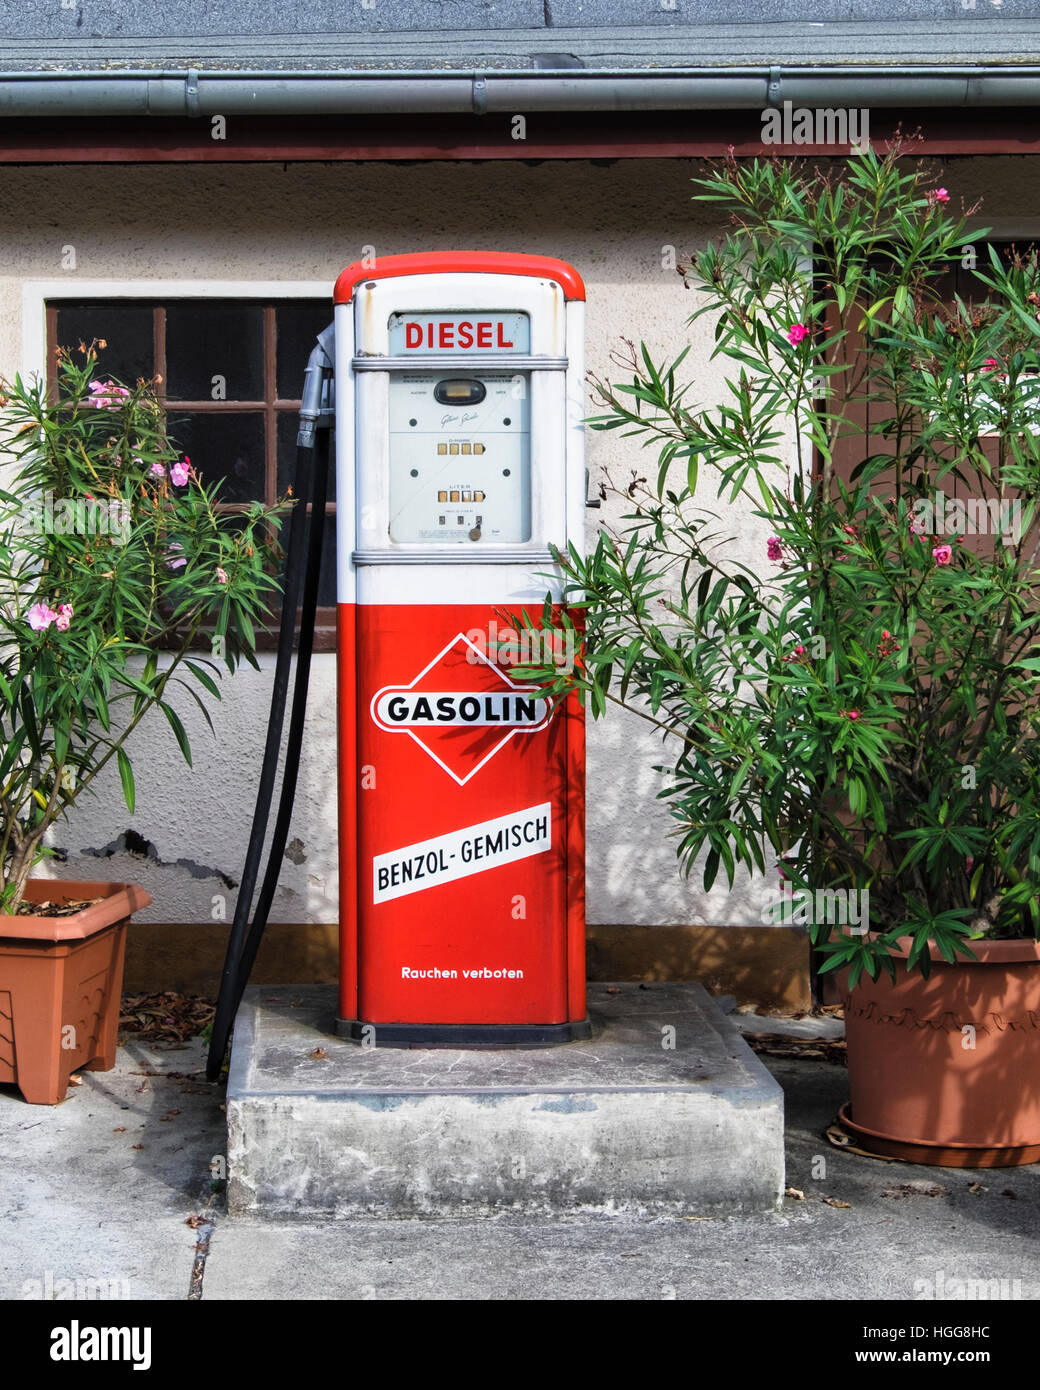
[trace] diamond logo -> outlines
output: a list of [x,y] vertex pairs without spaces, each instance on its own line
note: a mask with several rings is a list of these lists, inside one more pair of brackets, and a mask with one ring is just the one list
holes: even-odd
[[537,686],[517,684],[462,633],[458,633],[409,684],[382,687],[372,698],[370,710],[374,723],[385,732],[408,734],[460,787],[466,784],[502,748],[519,733],[532,733],[546,728],[554,713],[550,701],[537,695]]

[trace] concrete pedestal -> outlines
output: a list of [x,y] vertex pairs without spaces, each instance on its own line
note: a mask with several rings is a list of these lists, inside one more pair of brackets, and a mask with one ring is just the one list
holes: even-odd
[[574,1213],[714,1214],[776,1210],[784,1187],[783,1100],[780,1088],[700,986],[688,983],[590,985],[591,1040],[530,1051],[399,1050],[363,1047],[335,1037],[335,990],[325,985],[249,990],[236,1023],[227,1101],[230,1213],[279,1218],[484,1215],[513,1211],[535,1216]]

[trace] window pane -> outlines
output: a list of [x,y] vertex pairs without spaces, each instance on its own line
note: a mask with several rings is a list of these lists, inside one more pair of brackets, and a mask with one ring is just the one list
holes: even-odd
[[[319,574],[318,607],[336,607],[336,514],[327,514],[325,518],[323,537],[321,566]],[[287,513],[284,518],[278,540],[283,548],[283,557],[279,572],[280,582],[284,583],[285,571],[285,554],[289,541],[289,529],[291,516]],[[301,579],[300,603],[302,601],[302,593],[303,579]],[[309,531],[306,542],[309,544]]]
[[[297,412],[279,411],[277,417],[277,491],[279,496],[285,496],[291,484],[296,496],[297,438],[299,419]],[[335,433],[333,429],[329,443],[328,502],[336,499]]]
[[279,399],[299,399],[302,394],[305,369],[317,335],[332,322],[333,309],[331,301],[311,300],[279,305],[276,309],[276,323],[277,337],[276,360],[277,395]]
[[257,412],[180,414],[171,409],[168,418],[168,429],[183,453],[189,456],[193,466],[207,485],[223,479],[218,501],[231,503],[265,499],[264,416]]
[[98,351],[98,372],[106,379],[112,377],[132,385],[140,378],[151,379],[154,375],[153,311],[151,305],[83,302],[74,306],[57,305],[56,345],[73,349],[73,361],[80,365],[83,360],[75,351],[80,341],[89,346],[93,339],[105,339],[107,346]]
[[334,514],[326,516],[323,543],[321,569],[319,579],[318,607],[336,607],[336,518]]
[[169,396],[183,400],[263,400],[263,311],[260,305],[244,303],[184,301],[169,305],[166,317],[167,387]]

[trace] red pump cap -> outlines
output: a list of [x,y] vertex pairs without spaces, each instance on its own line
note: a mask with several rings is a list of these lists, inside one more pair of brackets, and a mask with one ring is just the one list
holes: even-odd
[[349,303],[358,284],[367,281],[407,275],[449,273],[484,273],[525,275],[551,279],[560,284],[567,300],[585,300],[585,285],[578,272],[566,262],[554,258],[518,253],[475,251],[444,251],[407,254],[374,258],[370,264],[356,262],[346,267],[335,282],[334,304]]

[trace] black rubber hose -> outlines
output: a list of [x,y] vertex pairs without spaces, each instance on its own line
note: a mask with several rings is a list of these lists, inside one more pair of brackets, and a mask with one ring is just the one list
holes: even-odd
[[278,810],[264,879],[236,976],[233,1014],[237,1013],[266,925],[279,879],[293,811],[305,722],[319,584],[326,511],[329,447],[329,431],[321,431],[317,436],[306,570],[302,603],[292,707]]
[[[327,432],[319,434],[323,449],[298,448],[297,454],[296,484],[297,498],[290,521],[282,609],[273,690],[263,759],[248,847],[220,985],[207,1062],[207,1078],[212,1082],[219,1077],[244,984],[240,979],[240,969],[247,938],[247,930],[277,773],[289,681],[298,601],[306,557],[307,505],[315,490],[316,473],[327,474],[328,453]],[[314,549],[315,531],[312,527],[310,548]],[[314,455],[319,452],[322,461],[319,465]],[[322,477],[322,497],[327,481]]]

